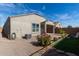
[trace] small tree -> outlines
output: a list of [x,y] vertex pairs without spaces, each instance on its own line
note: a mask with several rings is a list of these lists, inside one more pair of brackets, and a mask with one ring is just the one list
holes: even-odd
[[66,32],[64,30],[60,29],[59,32],[60,34],[64,34]]
[[63,38],[66,34],[66,32],[64,30],[60,29],[59,28],[59,32],[62,36]]
[[43,46],[47,46],[51,44],[51,37],[49,35],[45,34],[46,35],[37,36],[37,38],[39,45]]

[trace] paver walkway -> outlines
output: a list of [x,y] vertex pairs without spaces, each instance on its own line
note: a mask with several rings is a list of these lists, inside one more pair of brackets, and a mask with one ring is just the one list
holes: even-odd
[[43,47],[33,45],[36,43],[33,43],[37,41],[33,39],[26,40],[24,39],[10,40],[5,39],[7,38],[0,38],[0,57],[1,55],[4,56],[25,56],[29,55],[38,50],[42,48]]

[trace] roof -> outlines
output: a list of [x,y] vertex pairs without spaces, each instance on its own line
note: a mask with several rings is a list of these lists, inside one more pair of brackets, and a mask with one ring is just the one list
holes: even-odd
[[38,13],[30,12],[29,13],[16,15],[10,16],[7,18],[17,17],[30,15],[36,15],[41,17],[45,19],[44,21],[47,20],[45,16]]
[[30,13],[22,14],[10,16],[8,17],[18,17],[28,15],[34,15],[32,14],[37,15],[41,17],[46,18],[44,16],[37,13],[31,12]]

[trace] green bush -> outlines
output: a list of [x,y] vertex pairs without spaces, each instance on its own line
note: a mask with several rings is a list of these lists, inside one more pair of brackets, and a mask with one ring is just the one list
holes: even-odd
[[47,46],[51,44],[51,37],[50,36],[46,34],[46,35],[37,36],[37,38],[39,45],[43,46]]
[[64,30],[60,29],[59,32],[60,33],[62,37],[66,36],[67,34]]
[[65,34],[65,31],[61,29],[59,31],[60,34]]

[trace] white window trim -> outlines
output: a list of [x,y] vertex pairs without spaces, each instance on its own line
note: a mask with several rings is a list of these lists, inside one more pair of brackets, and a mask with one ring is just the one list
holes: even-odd
[[[40,31],[40,24],[37,23],[33,23],[32,24],[32,33],[37,33]],[[33,24],[35,24],[35,31],[35,32],[33,32]],[[37,24],[39,25],[39,27],[37,28],[36,27]],[[38,29],[38,31],[36,31],[37,29]]]

